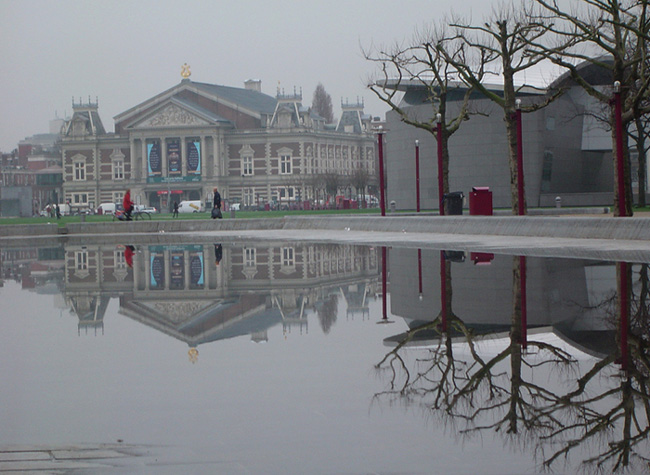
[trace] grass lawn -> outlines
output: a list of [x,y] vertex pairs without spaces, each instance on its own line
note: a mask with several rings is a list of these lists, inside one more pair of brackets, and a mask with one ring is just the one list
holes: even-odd
[[[316,210],[304,211],[300,210],[292,211],[236,211],[236,219],[257,218],[272,218],[288,216],[319,215],[342,214],[380,214],[379,208],[372,208],[370,209],[344,210]],[[10,217],[0,218],[0,225],[25,224],[38,224],[57,223],[62,226],[68,223],[77,223],[81,222],[82,216],[64,216],[60,219],[45,217],[28,217],[24,218],[14,217]],[[173,218],[171,213],[157,214],[151,214],[152,220],[158,220],[162,221],[175,220],[210,219],[210,212],[204,212],[202,213],[189,213],[179,214],[179,218]],[[113,221],[113,217],[109,215],[90,215],[85,217],[85,222],[91,223],[98,222],[109,222]],[[230,219],[230,212],[223,212],[224,219]]]

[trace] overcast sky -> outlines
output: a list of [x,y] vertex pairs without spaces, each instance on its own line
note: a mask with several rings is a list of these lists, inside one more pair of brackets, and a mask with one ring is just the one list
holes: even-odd
[[274,96],[279,83],[287,93],[302,88],[304,105],[311,105],[313,92],[318,82],[322,82],[333,101],[335,115],[340,115],[340,100],[356,101],[357,97],[365,101],[367,113],[384,118],[386,109],[365,86],[375,67],[364,59],[361,49],[411,38],[415,28],[435,21],[451,11],[481,20],[495,2],[488,0],[332,0],[316,2],[307,1],[241,0],[235,1],[199,0],[103,0],[0,0],[0,54],[2,69],[0,77],[1,104],[0,151],[9,152],[25,137],[48,131],[51,118],[70,116],[72,99],[99,99],[99,113],[107,130],[112,131],[114,116],[179,83],[182,63],[190,64],[193,81],[241,87],[246,79],[261,79],[263,92]]

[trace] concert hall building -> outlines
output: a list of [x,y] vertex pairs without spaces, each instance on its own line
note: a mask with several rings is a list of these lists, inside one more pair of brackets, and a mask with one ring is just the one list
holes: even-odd
[[[218,187],[223,198],[230,203],[239,202],[244,206],[293,206],[321,198],[324,194],[326,176],[335,174],[340,192],[348,198],[366,191],[356,189],[369,185],[376,174],[375,142],[371,129],[371,117],[363,113],[363,103],[342,103],[342,113],[338,123],[330,124],[302,104],[302,91],[285,94],[279,88],[275,97],[262,93],[260,80],[248,80],[242,88],[190,81],[187,67],[179,84],[117,115],[114,119],[114,133],[106,132],[99,115],[97,102],[73,103],[73,115],[62,129],[63,186],[64,199],[74,209],[96,208],[100,203],[120,202],[126,189],[130,189],[134,202],[168,211],[174,201],[199,200],[211,206],[214,187]],[[365,184],[359,177],[368,177]]]

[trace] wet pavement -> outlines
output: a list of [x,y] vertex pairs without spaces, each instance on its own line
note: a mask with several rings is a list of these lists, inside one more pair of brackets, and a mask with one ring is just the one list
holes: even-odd
[[[650,262],[650,242],[640,239],[553,237],[553,228],[533,236],[428,232],[407,228],[396,230],[354,229],[347,220],[329,228],[185,230],[130,233],[79,233],[54,237],[0,238],[0,248],[19,261],[25,248],[41,246],[37,259],[32,276],[22,273],[22,288],[9,279],[0,291],[3,308],[13,308],[3,318],[4,381],[10,380],[0,411],[6,438],[0,437],[0,472],[51,473],[541,473],[540,463],[491,435],[476,444],[454,434],[454,425],[441,424],[430,410],[408,409],[420,393],[393,391],[372,370],[386,355],[407,365],[438,346],[440,333],[430,330],[431,309],[440,307],[439,260],[449,261],[454,277],[455,309],[475,331],[494,331],[481,355],[499,355],[509,339],[512,256],[529,256],[532,339],[543,348],[555,345],[576,358],[575,372],[585,371],[593,361],[608,357],[614,340],[594,340],[595,310],[616,288],[616,261],[643,264]],[[389,315],[394,325],[377,325],[386,289],[379,287],[379,269],[391,263]],[[64,280],[62,302],[53,304],[46,284],[34,293],[46,271]],[[299,264],[257,262],[255,273],[245,263],[254,247],[257,255],[281,256]],[[133,268],[108,265],[129,243],[135,251]],[[102,273],[87,273],[78,255],[90,253],[90,263],[101,262]],[[389,354],[411,331],[414,336],[405,355]],[[535,369],[537,381],[553,381],[553,390],[559,381],[552,371]],[[391,247],[387,263],[378,265],[378,248]],[[223,260],[215,266],[216,241],[223,245]],[[60,247],[63,253],[50,260],[46,254]],[[305,278],[319,268],[328,274]],[[318,259],[320,253],[334,256],[331,261]],[[193,273],[197,261],[206,272]],[[586,313],[576,318],[576,304]],[[457,333],[453,345],[464,346]],[[48,442],[15,444],[13,440]],[[534,351],[526,355],[533,363],[537,357]],[[282,280],[297,273],[302,278]]]

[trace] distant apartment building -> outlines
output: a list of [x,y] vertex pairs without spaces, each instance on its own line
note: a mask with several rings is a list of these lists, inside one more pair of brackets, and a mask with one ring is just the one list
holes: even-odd
[[97,102],[73,103],[73,117],[64,124],[62,145],[64,198],[74,208],[92,208],[104,202],[119,202],[127,188],[136,203],[169,210],[175,201],[200,200],[211,206],[214,188],[218,187],[224,200],[254,207],[270,203],[285,205],[316,199],[316,195],[324,189],[323,180],[328,173],[336,175],[340,191],[351,194],[361,188],[358,178],[352,185],[353,177],[376,175],[375,144],[371,130],[371,117],[363,113],[363,104],[342,104],[342,115],[337,124],[326,124],[323,118],[302,105],[302,92],[286,94],[279,89],[275,97],[262,93],[260,80],[248,80],[242,88],[194,82],[186,75],[179,84],[115,116],[115,133],[107,133],[100,119]]

